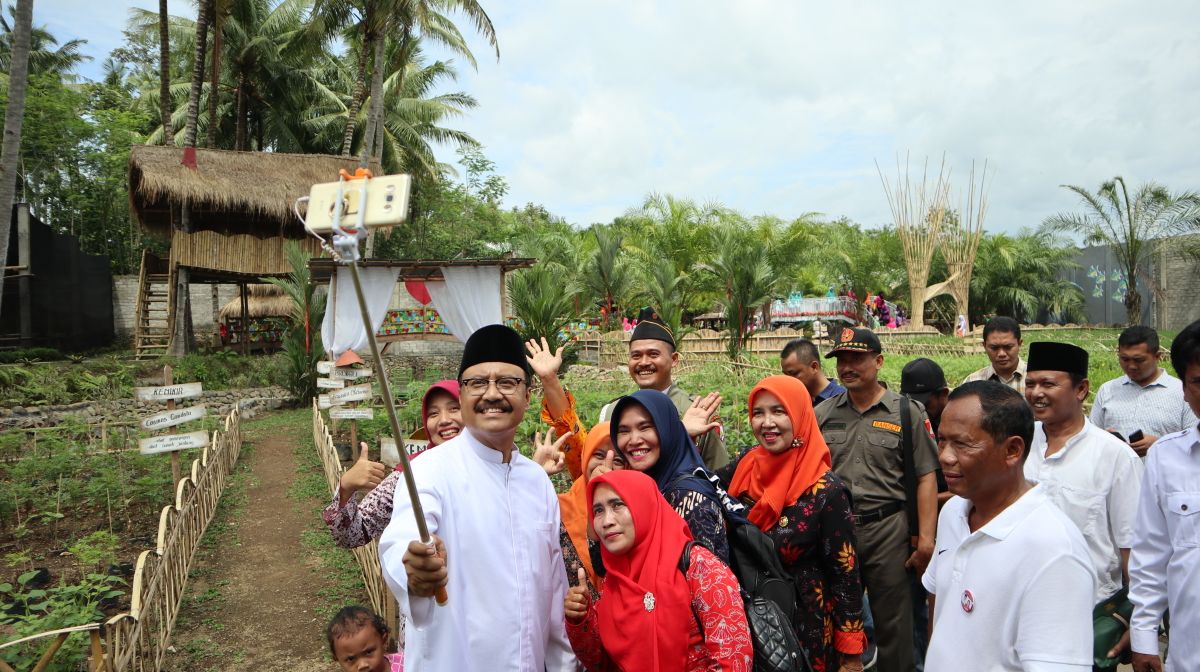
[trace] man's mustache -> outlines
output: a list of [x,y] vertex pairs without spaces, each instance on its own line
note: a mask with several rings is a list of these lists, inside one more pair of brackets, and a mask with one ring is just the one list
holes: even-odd
[[482,401],[474,405],[474,411],[477,413],[483,413],[494,408],[503,412],[512,412],[513,408],[510,404],[504,401]]

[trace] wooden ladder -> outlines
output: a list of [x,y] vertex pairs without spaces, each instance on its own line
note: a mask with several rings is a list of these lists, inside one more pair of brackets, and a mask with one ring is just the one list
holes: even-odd
[[168,349],[171,333],[173,298],[173,280],[174,272],[166,273],[151,272],[148,268],[147,257],[148,252],[144,252],[139,279],[139,291],[137,303],[135,335],[135,351],[137,359],[154,359],[166,354]]

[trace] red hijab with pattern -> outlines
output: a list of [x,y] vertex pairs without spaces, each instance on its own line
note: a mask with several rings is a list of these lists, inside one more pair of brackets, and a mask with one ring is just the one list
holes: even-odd
[[[625,504],[632,517],[635,538],[632,548],[619,555],[612,554],[603,545],[601,551],[607,573],[600,599],[596,605],[602,648],[621,670],[676,671],[686,658],[693,615],[690,588],[678,566],[682,552],[692,535],[686,523],[666,501],[652,478],[635,470],[620,470],[603,474],[587,482],[588,502],[594,502],[595,490],[601,483],[610,486]],[[603,530],[596,530],[598,537],[602,537]]]
[[830,452],[818,426],[808,390],[798,379],[784,375],[774,375],[761,380],[748,395],[751,418],[756,397],[763,392],[769,392],[780,400],[791,422],[794,439],[801,445],[791,447],[778,454],[773,454],[761,445],[748,452],[740,461],[730,484],[729,493],[736,498],[745,495],[756,502],[746,517],[764,532],[776,524],[783,508],[793,503],[817,482],[831,467]]

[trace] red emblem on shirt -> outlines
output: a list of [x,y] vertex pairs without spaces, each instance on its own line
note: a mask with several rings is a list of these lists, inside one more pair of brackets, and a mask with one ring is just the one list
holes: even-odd
[[975,603],[972,593],[968,590],[964,590],[961,600],[962,609],[967,613],[972,613]]
[[850,328],[844,328],[841,334],[840,341],[844,343],[853,340],[854,336],[854,331]]
[[925,428],[927,432],[931,439],[933,439],[936,443],[936,437],[930,420],[927,417],[924,422]]

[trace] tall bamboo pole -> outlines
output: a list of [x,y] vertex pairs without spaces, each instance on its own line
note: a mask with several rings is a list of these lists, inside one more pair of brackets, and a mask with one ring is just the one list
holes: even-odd
[[919,183],[913,181],[907,154],[902,167],[898,155],[896,161],[896,184],[891,184],[876,164],[902,245],[910,287],[910,320],[915,327],[923,327],[924,313],[930,268],[945,216],[949,190],[949,173],[946,167],[944,155],[935,181],[931,185],[927,158]]
[[974,161],[972,165],[965,201],[960,208],[959,216],[942,230],[941,249],[950,275],[949,290],[955,301],[957,315],[964,315],[969,320],[969,298],[970,284],[976,255],[983,233],[983,228],[988,206],[987,191],[988,164],[986,158],[977,184]]

